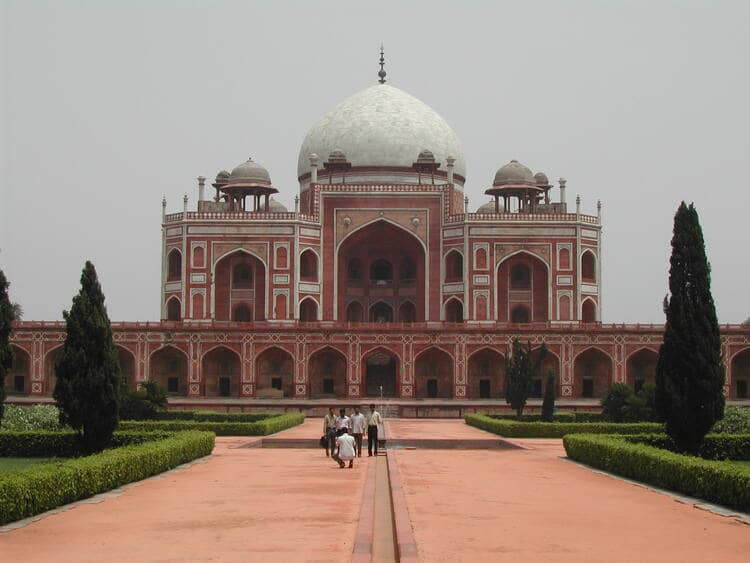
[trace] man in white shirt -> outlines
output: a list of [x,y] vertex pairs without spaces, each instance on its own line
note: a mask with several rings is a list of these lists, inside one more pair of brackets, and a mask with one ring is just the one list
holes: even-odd
[[369,406],[370,412],[367,417],[367,422],[368,426],[367,430],[368,440],[368,456],[372,456],[373,448],[376,456],[378,452],[378,428],[382,423],[382,418],[378,411],[375,410],[375,404],[370,404]]
[[329,412],[324,418],[324,426],[323,435],[325,439],[326,458],[329,456],[329,447],[331,454],[335,451],[336,425],[336,416],[333,407],[329,407]]
[[365,433],[367,426],[367,421],[365,415],[360,412],[359,407],[354,407],[354,413],[350,418],[351,423],[352,435],[354,438],[356,446],[357,457],[362,457],[362,448],[363,434]]
[[353,461],[356,456],[355,449],[355,441],[352,435],[348,435],[348,427],[341,427],[342,434],[335,440],[339,450],[331,456],[338,463],[340,468],[345,468],[345,460],[349,460],[349,468],[353,468]]
[[336,417],[335,426],[337,436],[342,433],[342,429],[346,428],[349,432],[351,429],[351,422],[350,418],[346,415],[345,411],[342,407],[339,412],[339,416]]

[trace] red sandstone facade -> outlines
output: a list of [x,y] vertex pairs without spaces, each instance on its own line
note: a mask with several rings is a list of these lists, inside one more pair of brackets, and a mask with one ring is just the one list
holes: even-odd
[[[112,323],[122,369],[131,386],[147,380],[158,380],[171,394],[192,397],[393,398],[500,399],[504,392],[504,360],[513,336],[538,347],[545,343],[549,351],[544,367],[558,374],[558,396],[568,399],[602,397],[614,381],[638,386],[653,379],[662,326],[601,325],[601,215],[584,215],[577,200],[575,213],[568,212],[562,178],[558,202],[551,202],[548,178],[514,161],[500,168],[488,193],[494,200],[468,213],[460,148],[436,113],[399,90],[381,84],[347,100],[344,128],[353,119],[352,131],[337,131],[335,111],[309,134],[300,153],[299,177],[301,192],[293,213],[269,198],[276,191],[266,170],[251,160],[216,176],[216,196],[208,202],[200,177],[197,210],[176,213],[163,215],[162,321],[158,323]],[[50,395],[54,385],[54,364],[65,337],[62,323],[20,322],[11,337],[17,356],[7,386],[21,394]],[[727,395],[746,399],[750,380],[750,329],[729,325],[723,329],[723,353],[727,370]],[[392,119],[380,123],[372,108],[415,119],[400,131]],[[319,171],[316,151],[329,150],[323,141],[332,137],[346,150],[331,150]],[[412,154],[393,153],[389,138],[412,147]]]

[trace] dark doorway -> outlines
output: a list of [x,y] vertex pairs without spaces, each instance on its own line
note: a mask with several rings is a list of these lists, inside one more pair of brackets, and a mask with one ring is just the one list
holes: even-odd
[[479,382],[479,398],[483,399],[487,399],[491,397],[491,381],[488,379],[481,379]]
[[282,378],[278,377],[274,377],[272,378],[271,379],[271,386],[273,389],[282,390]]
[[426,383],[427,395],[428,398],[436,398],[438,395],[438,379],[428,379]]
[[395,358],[384,352],[379,352],[367,358],[366,367],[366,395],[372,397],[380,397],[382,389],[382,397],[396,397],[398,392],[397,383],[397,363]]
[[587,398],[592,398],[594,395],[594,380],[591,378],[584,378],[582,381],[582,397]]
[[230,396],[231,382],[230,378],[225,376],[219,378],[219,396]]

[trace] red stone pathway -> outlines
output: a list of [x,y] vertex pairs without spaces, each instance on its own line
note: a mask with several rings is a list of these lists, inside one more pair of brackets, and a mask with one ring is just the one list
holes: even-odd
[[[427,562],[490,561],[519,561],[624,562],[747,561],[750,550],[750,526],[677,502],[669,497],[587,469],[561,459],[565,454],[560,440],[515,440],[533,450],[487,450],[465,451],[391,450],[388,456],[394,456],[400,473],[420,559]],[[417,421],[389,421],[390,436],[409,437],[414,431],[420,435],[443,434],[467,437],[486,433],[466,426],[462,421]]]
[[[0,561],[89,562],[170,561],[343,561],[350,561],[366,471],[368,458],[352,470],[341,470],[319,450],[236,448],[240,444],[251,442],[253,438],[218,438],[214,455],[204,462],[134,486],[115,498],[107,498],[99,504],[83,504],[61,513],[48,516],[23,528],[0,534]],[[308,432],[317,433],[320,420],[311,420],[305,424]],[[295,429],[291,433],[296,435],[305,430]]]

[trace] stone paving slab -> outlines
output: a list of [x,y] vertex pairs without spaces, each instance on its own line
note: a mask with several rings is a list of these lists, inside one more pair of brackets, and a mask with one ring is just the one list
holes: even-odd
[[425,450],[398,450],[390,453],[399,470],[420,560],[448,562],[472,561],[516,561],[625,562],[746,561],[750,548],[750,527],[736,520],[694,508],[659,493],[596,473],[561,459],[565,454],[560,440],[518,440],[531,449],[525,450],[483,450],[467,452],[440,452]]
[[144,481],[96,504],[80,504],[60,513],[50,515],[19,529],[0,534],[0,561],[102,562],[107,561],[241,561],[328,562],[349,561],[352,553],[364,481],[370,457],[355,462],[355,468],[342,470],[319,450],[281,450],[237,447],[249,438],[218,438],[214,454],[204,462],[164,475],[162,479]]

